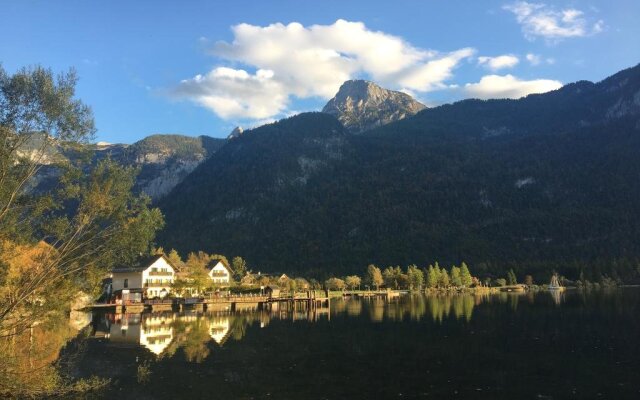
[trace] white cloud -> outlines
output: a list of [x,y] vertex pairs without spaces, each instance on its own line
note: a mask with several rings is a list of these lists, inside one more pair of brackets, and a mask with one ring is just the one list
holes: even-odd
[[495,57],[490,57],[484,56],[478,57],[478,63],[484,66],[493,71],[495,71],[506,68],[511,68],[515,66],[519,63],[519,59],[514,55],[509,54]]
[[555,63],[555,59],[553,58],[548,58],[544,59],[541,55],[531,53],[527,53],[526,56],[527,62],[528,60],[531,65],[536,66],[545,63],[550,65]]
[[191,79],[183,80],[173,93],[178,97],[188,98],[197,103],[213,111],[223,119],[240,119],[244,118],[257,119],[266,119],[285,110],[288,101],[281,84],[273,79],[273,72],[269,70],[259,70],[254,74],[250,74],[244,70],[219,67],[214,69],[205,75],[198,75]]
[[286,114],[287,108],[292,97],[302,98],[315,97],[326,99],[331,98],[345,80],[360,77],[371,79],[387,87],[423,93],[448,87],[445,82],[453,77],[453,71],[463,60],[472,56],[475,50],[470,47],[444,53],[414,47],[399,37],[382,32],[369,30],[363,23],[339,20],[330,25],[313,25],[306,27],[298,23],[283,24],[279,23],[263,26],[240,24],[232,27],[233,42],[218,42],[210,48],[211,54],[219,58],[219,63],[245,68],[238,69],[219,66],[206,74],[182,81],[173,92],[176,96],[194,101],[226,119],[264,119]]
[[559,10],[551,6],[541,3],[530,3],[523,1],[513,3],[504,5],[503,9],[512,12],[521,26],[525,37],[530,40],[535,40],[536,37],[542,37],[550,41],[557,41],[565,38],[590,36],[601,32],[604,28],[604,23],[601,19],[595,22],[589,22],[585,16],[583,11],[571,8]]
[[534,93],[542,93],[557,89],[563,86],[561,82],[554,80],[541,79],[533,80],[521,80],[509,74],[503,76],[497,75],[489,75],[482,77],[480,81],[476,83],[469,83],[464,86],[464,90],[466,94],[472,97],[483,99],[498,98],[507,98],[516,99]]

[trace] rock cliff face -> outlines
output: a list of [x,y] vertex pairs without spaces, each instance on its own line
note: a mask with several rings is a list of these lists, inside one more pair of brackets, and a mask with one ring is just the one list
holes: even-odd
[[228,135],[227,139],[232,139],[240,137],[243,133],[244,131],[242,127],[238,126],[232,130],[232,132]]
[[[101,143],[87,146],[86,150],[92,153],[93,163],[108,157],[123,165],[140,167],[140,172],[136,178],[135,191],[144,192],[156,201],[166,195],[202,162],[216,152],[227,141],[206,136],[192,137],[180,135],[152,135],[130,145]],[[80,156],[75,152],[66,148],[62,143],[53,146],[48,150],[42,166],[39,172],[34,178],[30,185],[31,190],[40,191],[49,190],[55,186],[60,175],[60,170],[57,163],[62,163]],[[31,144],[22,152],[28,154],[36,146]]]
[[150,196],[155,201],[166,195],[203,161],[217,151],[226,141],[222,139],[215,139],[207,136],[191,137],[179,135],[152,135],[126,147],[122,152],[118,148],[115,156],[113,152],[116,148],[101,150],[111,153],[112,157],[124,164],[140,166],[141,170],[136,182],[136,188]]
[[350,80],[343,83],[335,97],[326,104],[322,111],[337,117],[351,133],[358,133],[396,121],[415,114],[426,107],[405,93],[384,89],[374,83],[362,80]]

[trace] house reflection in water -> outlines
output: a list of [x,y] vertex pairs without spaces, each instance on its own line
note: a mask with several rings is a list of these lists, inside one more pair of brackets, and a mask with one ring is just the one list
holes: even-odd
[[230,316],[226,315],[227,316],[219,316],[213,317],[209,319],[209,330],[211,338],[219,345],[221,346],[225,343],[229,336],[231,330],[230,327]]
[[143,346],[156,355],[160,355],[169,345],[173,338],[173,332],[172,323],[174,319],[173,314],[115,314],[107,316],[109,323],[109,341],[115,345],[128,346]]
[[194,310],[179,312],[128,314],[102,314],[93,320],[93,338],[100,340],[106,339],[111,347],[123,349],[145,348],[151,354],[161,357],[172,357],[179,349],[188,361],[201,362],[217,347],[223,346],[230,338],[234,341],[242,340],[251,325],[258,325],[263,328],[268,326],[273,319],[314,322],[323,316],[329,321],[329,309],[315,309],[305,312],[282,309],[258,310],[252,305],[243,305],[232,312],[227,309],[203,313]]

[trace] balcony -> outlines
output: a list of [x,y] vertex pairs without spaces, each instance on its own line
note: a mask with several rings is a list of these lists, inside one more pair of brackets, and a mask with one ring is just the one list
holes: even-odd
[[173,272],[169,271],[151,271],[147,274],[150,276],[173,276]]
[[168,281],[166,282],[159,283],[155,282],[145,282],[144,285],[145,288],[155,288],[170,287],[173,282]]

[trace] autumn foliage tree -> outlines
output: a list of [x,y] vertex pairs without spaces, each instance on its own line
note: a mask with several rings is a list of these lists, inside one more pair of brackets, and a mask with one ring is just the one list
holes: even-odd
[[[43,326],[50,320],[58,319],[63,312],[68,311],[70,302],[79,289],[92,294],[105,273],[116,264],[133,262],[141,254],[149,254],[156,231],[164,225],[160,210],[151,208],[148,197],[133,194],[132,189],[137,169],[117,165],[108,159],[93,164],[84,152],[95,131],[91,109],[75,97],[76,74],[72,71],[56,76],[49,70],[41,67],[24,68],[10,76],[0,65],[0,338],[9,338],[8,352],[15,338],[37,323]],[[34,179],[44,165],[58,168],[57,186],[44,192],[33,190]],[[4,358],[0,363],[0,384],[13,381],[14,362],[18,362],[18,356]],[[18,397],[29,396],[39,389],[35,387],[23,387],[24,391],[11,390]],[[60,156],[60,149],[75,154],[74,159]],[[16,249],[31,255],[28,259],[21,258]]]

